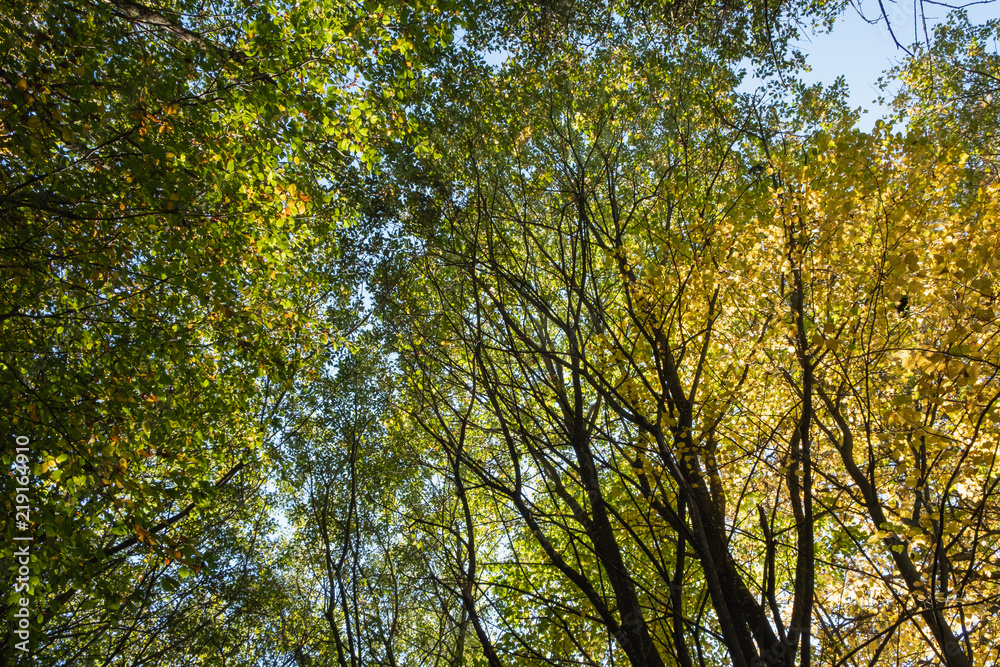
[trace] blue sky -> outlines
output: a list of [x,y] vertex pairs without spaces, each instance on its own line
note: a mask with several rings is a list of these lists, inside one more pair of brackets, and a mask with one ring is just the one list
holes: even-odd
[[[850,104],[870,111],[859,123],[867,130],[886,110],[875,102],[880,93],[877,83],[884,71],[899,63],[906,54],[901,50],[897,49],[883,20],[874,25],[865,21],[854,8],[849,7],[836,23],[831,33],[807,36],[798,42],[813,70],[802,77],[807,83],[822,82],[829,85],[840,75],[844,75],[850,89]],[[914,35],[913,4],[909,2],[893,2],[886,0],[885,6],[897,38],[904,44],[911,44],[917,39],[923,40],[923,26],[918,24],[919,33]],[[968,7],[969,19],[974,23],[997,17],[1000,6],[976,4]],[[927,30],[931,31],[934,24],[944,20],[948,14],[945,8],[926,5]],[[877,2],[867,0],[861,6],[866,17],[874,19],[880,16]]]
[[[808,82],[822,82],[828,85],[833,83],[838,76],[843,75],[849,85],[851,105],[869,110],[871,118],[863,121],[863,125],[872,124],[884,109],[873,101],[880,95],[877,84],[884,71],[899,63],[905,54],[896,48],[884,24],[874,25],[868,23],[852,8],[836,22],[832,33],[807,36],[797,43],[805,54],[812,71],[802,77]],[[907,28],[913,26],[908,16],[904,22]]]

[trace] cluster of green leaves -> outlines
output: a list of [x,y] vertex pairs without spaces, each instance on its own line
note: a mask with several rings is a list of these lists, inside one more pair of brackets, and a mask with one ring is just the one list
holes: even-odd
[[[134,626],[166,612],[164,643],[185,635],[182,627],[216,623],[253,606],[229,571],[270,567],[257,559],[267,509],[261,489],[286,397],[321,370],[356,322],[364,269],[353,254],[365,236],[361,202],[378,135],[391,134],[418,145],[400,102],[416,87],[415,62],[447,43],[457,18],[447,5],[410,6],[327,3],[167,2],[152,7],[126,0],[68,3],[26,1],[6,5],[1,18],[0,117],[0,259],[6,279],[0,307],[0,409],[12,431],[30,439],[32,650],[47,660],[156,662],[165,649],[148,649],[133,640]],[[208,575],[210,602],[179,579]],[[4,502],[12,518],[14,478],[4,475]],[[208,637],[184,650],[214,652]],[[8,627],[0,654],[15,658]],[[10,561],[10,540],[1,555]]]
[[[571,664],[695,665],[940,664],[958,667],[995,660],[998,556],[998,431],[996,88],[996,22],[974,27],[958,14],[893,74],[904,85],[895,103],[905,134],[880,121],[870,133],[856,130],[841,87],[808,87],[795,79],[804,59],[789,45],[802,26],[829,23],[845,6],[838,2],[389,3],[95,0],[81,4],[20,0],[0,16],[0,256],[7,280],[0,302],[0,409],[16,435],[30,437],[32,653],[40,664],[444,665]],[[7,627],[0,661],[18,658]],[[15,477],[4,476],[4,507],[13,503]],[[745,68],[764,83],[747,93]]]
[[958,19],[941,29],[939,43],[904,66],[912,127],[904,134],[881,122],[869,133],[849,128],[855,119],[834,91],[775,85],[794,94],[775,100],[737,93],[737,63],[694,34],[672,49],[632,26],[627,38],[578,42],[585,30],[572,21],[497,68],[467,63],[464,78],[443,84],[432,121],[439,147],[410,196],[408,227],[418,238],[393,329],[405,391],[398,397],[401,434],[426,433],[425,462],[449,477],[459,504],[461,599],[489,664],[760,664],[909,664],[920,660],[960,666],[995,659],[997,474],[996,177],[990,162],[996,122],[989,114],[993,60],[985,43],[994,27],[971,28]]

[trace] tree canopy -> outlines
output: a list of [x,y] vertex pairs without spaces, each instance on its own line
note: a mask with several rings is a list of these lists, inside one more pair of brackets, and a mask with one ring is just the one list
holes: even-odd
[[929,28],[885,77],[891,114],[864,130],[843,86],[806,85],[797,37],[856,8],[841,2],[375,3],[94,0],[85,4],[20,0],[1,11],[0,252],[6,283],[0,301],[0,407],[11,430],[4,451],[5,566],[10,571],[0,665],[616,665],[649,666],[988,665],[1000,660],[1000,470],[1000,400],[998,112],[1000,20],[974,23],[960,10]]

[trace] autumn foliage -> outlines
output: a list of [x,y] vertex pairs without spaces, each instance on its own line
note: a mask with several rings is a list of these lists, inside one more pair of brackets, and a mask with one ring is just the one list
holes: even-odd
[[[112,0],[82,5],[23,2],[0,18],[6,56],[1,68],[0,217],[5,288],[0,298],[0,407],[14,434],[31,437],[33,655],[37,664],[446,665],[988,665],[998,661],[1000,592],[1000,316],[1000,182],[997,177],[997,21],[976,25],[956,13],[892,70],[893,114],[866,127],[838,87],[805,86],[792,39],[807,22],[832,20],[845,7],[804,3],[527,4],[141,3]],[[7,632],[0,665],[24,661]],[[20,602],[4,596],[8,618]]]

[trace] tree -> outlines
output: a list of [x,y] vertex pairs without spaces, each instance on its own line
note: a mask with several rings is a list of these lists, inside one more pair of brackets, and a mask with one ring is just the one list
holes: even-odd
[[285,652],[308,657],[312,664],[345,667],[366,664],[429,664],[440,662],[451,644],[445,640],[451,629],[441,614],[441,600],[433,578],[437,551],[421,543],[422,530],[414,530],[427,503],[415,493],[428,481],[429,473],[413,464],[415,454],[402,439],[391,439],[385,428],[387,401],[392,392],[391,377],[378,353],[377,338],[368,331],[354,349],[337,356],[336,373],[297,398],[294,410],[301,415],[295,432],[288,434],[283,489],[288,535],[283,549],[286,587],[296,589],[300,597],[282,611],[290,617],[284,634]]
[[[807,87],[795,79],[803,58],[790,45],[800,25],[834,19],[842,3],[354,3],[136,2],[104,0],[83,6],[23,1],[2,16],[1,258],[11,278],[0,300],[0,409],[31,446],[26,464],[5,450],[7,509],[27,485],[32,518],[9,532],[33,536],[29,576],[35,656],[44,664],[479,665],[536,664],[735,665],[990,664],[996,657],[998,379],[996,288],[995,60],[986,45],[997,29],[953,20],[899,68],[898,124],[859,132],[840,87]],[[0,656],[18,658],[9,627]],[[486,66],[484,50],[505,53],[503,65]],[[746,93],[746,67],[765,83]]]
[[[42,656],[87,655],[87,644],[129,646],[135,624],[150,617],[158,595],[182,610],[186,592],[160,588],[171,577],[198,574],[228,552],[241,562],[262,510],[258,481],[272,455],[286,397],[325,366],[327,349],[339,346],[352,327],[364,268],[342,254],[364,237],[356,196],[371,165],[373,137],[380,132],[408,133],[407,120],[388,108],[413,87],[413,63],[447,41],[453,16],[433,21],[403,5],[380,8],[333,3],[168,2],[152,6],[126,0],[75,3],[24,1],[9,6],[0,18],[3,135],[0,150],[2,262],[8,281],[0,302],[0,409],[14,429],[33,443],[23,475],[31,481],[31,625]],[[201,601],[191,623],[218,622]],[[5,476],[5,508],[13,510],[15,481]],[[8,627],[0,654],[14,658]],[[14,464],[12,448],[4,451],[5,464]],[[237,585],[219,573],[219,586]]]
[[467,584],[460,597],[477,626],[486,662],[606,663],[615,654],[633,664],[855,664],[933,662],[959,666],[992,659],[995,629],[984,613],[994,602],[996,403],[994,180],[950,142],[935,143],[921,130],[893,134],[883,123],[870,134],[848,130],[838,109],[803,88],[802,113],[784,126],[770,111],[740,102],[727,64],[687,47],[651,63],[629,41],[620,50],[564,51],[551,67],[527,57],[481,75],[476,100],[442,122],[441,162],[428,166],[431,202],[415,196],[410,228],[423,239],[405,294],[408,322],[396,348],[410,391],[403,429],[424,431],[463,508]]
[[927,135],[962,148],[969,155],[975,170],[997,177],[997,135],[992,120],[996,117],[997,79],[1000,66],[996,53],[989,53],[988,45],[996,40],[1000,26],[996,20],[973,26],[964,13],[956,12],[935,27],[933,40],[917,49],[893,73],[902,86],[893,103],[899,119],[904,119]]

